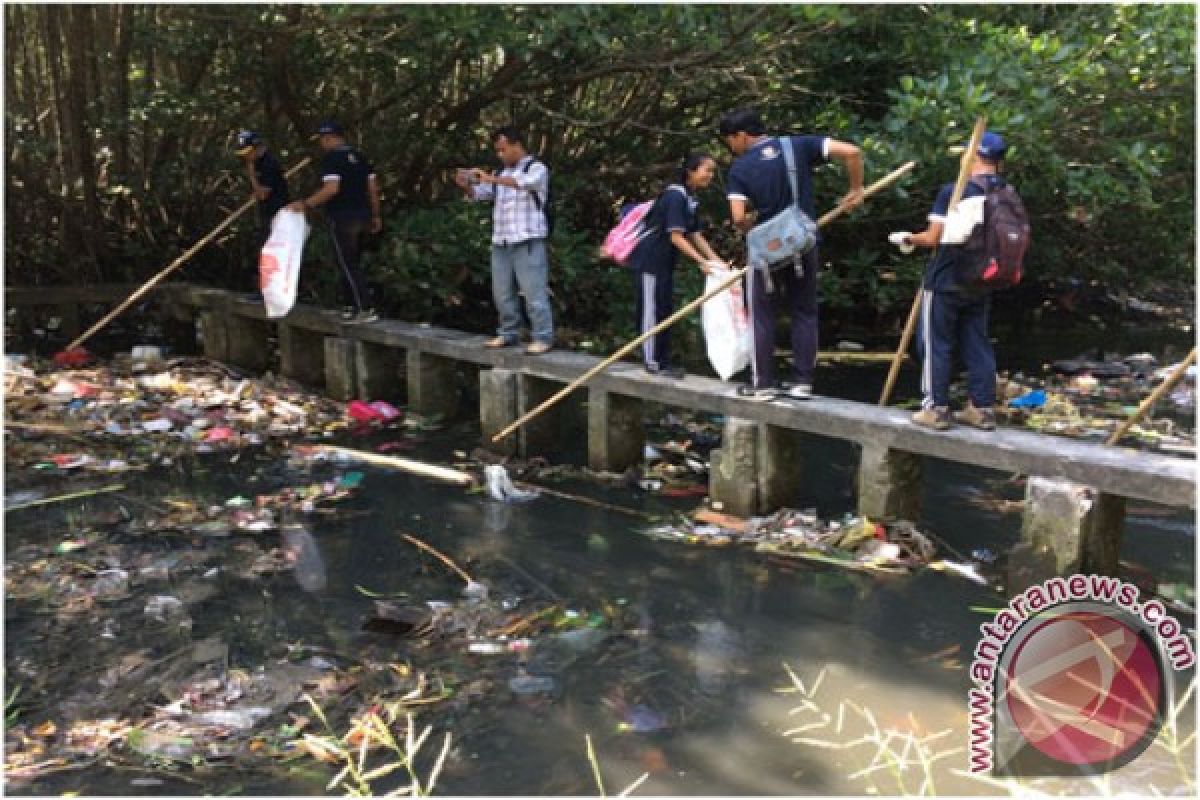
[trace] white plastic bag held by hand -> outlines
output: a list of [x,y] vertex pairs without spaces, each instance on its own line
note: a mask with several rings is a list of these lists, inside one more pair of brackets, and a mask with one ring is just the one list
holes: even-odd
[[289,313],[295,303],[303,250],[309,230],[304,214],[283,209],[274,216],[270,236],[261,253],[259,263],[260,281],[267,317],[273,319],[284,317]]
[[[702,322],[708,358],[714,369],[722,380],[727,380],[749,365],[752,345],[750,325],[743,298],[742,285],[738,282],[705,303],[702,310]],[[705,293],[710,292],[728,279],[731,273],[713,270],[706,276]]]
[[906,255],[911,254],[914,250],[914,245],[907,240],[913,235],[909,231],[892,232],[888,238],[889,242],[898,248],[902,254]]
[[984,196],[980,196],[962,199],[956,207],[946,216],[941,240],[942,244],[960,245],[966,242],[974,228],[983,222]]

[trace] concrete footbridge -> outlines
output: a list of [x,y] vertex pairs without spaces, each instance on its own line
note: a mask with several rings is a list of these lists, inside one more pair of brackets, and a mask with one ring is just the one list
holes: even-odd
[[[612,366],[551,410],[489,448],[526,457],[555,449],[565,436],[586,435],[588,465],[595,470],[621,471],[641,461],[644,447],[643,404],[654,403],[724,415],[721,447],[712,454],[709,497],[728,513],[743,516],[766,513],[786,504],[805,468],[804,433],[845,440],[861,446],[858,486],[858,512],[873,517],[919,518],[923,456],[1029,476],[1022,540],[1052,561],[1059,572],[1082,568],[1115,571],[1127,498],[1195,509],[1197,461],[1012,429],[986,432],[960,427],[939,433],[912,425],[908,412],[822,396],[803,403],[760,402],[737,396],[733,384],[694,375],[678,380],[649,374],[633,362]],[[284,320],[268,320],[257,296],[181,284],[164,284],[154,295],[166,318],[193,325],[205,356],[251,370],[277,369],[282,375],[325,390],[334,399],[369,398],[403,403],[418,413],[466,414],[461,397],[477,395],[484,442],[599,362],[594,356],[564,350],[531,357],[516,348],[497,350],[481,347],[485,337],[454,330],[385,319],[365,324],[345,324],[337,312],[298,304]],[[127,287],[76,287],[68,289],[7,289],[6,305],[20,309],[54,307],[68,333],[79,325],[80,306],[122,296]],[[265,343],[274,332],[279,342],[279,363]]]

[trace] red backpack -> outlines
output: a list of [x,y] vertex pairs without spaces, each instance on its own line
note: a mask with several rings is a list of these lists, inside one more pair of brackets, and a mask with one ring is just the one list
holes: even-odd
[[968,292],[979,293],[1016,286],[1021,281],[1023,260],[1031,241],[1031,229],[1025,208],[1016,190],[1002,181],[984,186],[983,222],[975,227],[967,241],[963,244],[958,261],[958,276],[960,285]]

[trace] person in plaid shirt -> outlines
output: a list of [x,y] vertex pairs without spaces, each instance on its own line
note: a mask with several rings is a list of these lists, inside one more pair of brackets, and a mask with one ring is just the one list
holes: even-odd
[[554,339],[552,313],[548,295],[548,262],[546,244],[549,228],[545,210],[549,195],[549,169],[526,151],[522,134],[511,125],[493,131],[492,144],[504,168],[494,174],[481,169],[461,170],[456,174],[456,182],[470,201],[492,201],[494,205],[491,262],[493,296],[499,315],[497,336],[485,343],[487,347],[497,348],[517,345],[520,332],[520,312],[517,289],[524,297],[532,328],[532,342],[524,352],[539,355],[552,349]]

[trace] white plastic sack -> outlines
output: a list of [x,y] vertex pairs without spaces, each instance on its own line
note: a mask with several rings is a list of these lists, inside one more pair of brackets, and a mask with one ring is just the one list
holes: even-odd
[[489,495],[495,500],[502,502],[519,502],[533,499],[539,494],[535,491],[526,491],[515,486],[505,468],[500,465],[490,465],[485,467],[486,488]]
[[973,197],[962,199],[957,206],[946,215],[940,244],[961,245],[967,241],[975,227],[983,223],[983,217],[985,196],[981,195]]
[[[751,356],[752,334],[743,296],[742,285],[740,281],[703,304],[702,321],[709,361],[722,380],[727,380],[749,365]],[[706,278],[705,293],[709,292],[728,279],[730,272],[714,270]]]
[[274,319],[286,316],[295,304],[304,244],[310,230],[303,213],[281,209],[273,218],[270,237],[262,249],[259,262],[260,285],[268,318]]

